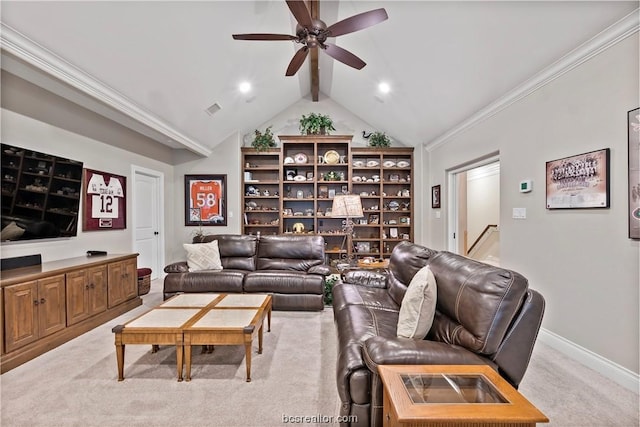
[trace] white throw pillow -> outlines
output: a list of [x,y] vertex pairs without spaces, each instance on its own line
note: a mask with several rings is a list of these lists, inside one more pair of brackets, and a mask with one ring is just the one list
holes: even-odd
[[187,263],[190,271],[209,270],[222,270],[222,265],[218,245],[218,240],[207,243],[191,244],[182,244],[187,252]]
[[431,327],[434,319],[437,295],[437,290],[435,277],[429,267],[425,266],[415,274],[411,281],[403,298],[400,309],[397,327],[397,336],[419,340],[424,339]]

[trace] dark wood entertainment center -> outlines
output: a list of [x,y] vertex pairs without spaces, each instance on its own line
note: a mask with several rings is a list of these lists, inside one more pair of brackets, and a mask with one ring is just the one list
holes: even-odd
[[137,254],[115,254],[102,256],[70,258],[2,272],[0,283],[0,326],[2,353],[0,360],[0,372],[4,373],[142,304],[142,299],[138,296],[137,275]]

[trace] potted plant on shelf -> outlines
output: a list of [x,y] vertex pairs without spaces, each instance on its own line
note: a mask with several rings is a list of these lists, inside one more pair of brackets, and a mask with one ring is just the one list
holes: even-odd
[[369,147],[384,148],[390,147],[391,143],[390,138],[383,132],[376,131],[370,135],[369,140]]
[[255,135],[254,139],[252,143],[252,147],[259,151],[262,151],[271,148],[276,147],[276,143],[273,135],[271,131],[272,126],[270,126],[265,129],[264,133],[256,129],[255,131]]
[[329,134],[329,132],[335,130],[332,119],[327,115],[323,115],[315,113],[310,113],[309,116],[303,114],[299,122],[299,129],[301,132],[301,134],[313,135],[322,134]]

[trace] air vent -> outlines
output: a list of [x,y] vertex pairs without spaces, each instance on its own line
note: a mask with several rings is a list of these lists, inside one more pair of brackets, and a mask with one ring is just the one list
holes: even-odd
[[217,103],[215,103],[209,107],[204,111],[208,112],[206,113],[212,116],[221,109],[221,106]]

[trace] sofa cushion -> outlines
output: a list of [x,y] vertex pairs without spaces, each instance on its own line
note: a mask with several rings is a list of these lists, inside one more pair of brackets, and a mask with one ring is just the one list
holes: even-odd
[[222,266],[217,241],[213,241],[208,243],[190,244],[185,243],[183,246],[187,253],[187,262],[190,272],[193,272],[203,270],[221,270]]
[[400,308],[397,329],[397,333],[398,337],[417,339],[422,340],[427,334],[432,325],[435,312],[437,291],[435,278],[428,265],[419,270],[411,281],[405,294]]
[[279,235],[261,236],[258,248],[257,270],[293,270],[306,272],[312,267],[324,263],[324,240],[322,236],[301,236]]
[[315,294],[322,295],[324,291],[324,285],[323,276],[315,275],[310,275],[303,272],[293,271],[271,270],[259,270],[247,273],[244,282],[244,292],[269,292],[285,294]]
[[432,257],[438,253],[437,251],[415,244],[408,242],[400,242],[393,249],[388,268],[389,275],[388,280],[389,293],[396,303],[400,306],[408,285],[417,272],[429,262]]
[[164,294],[184,292],[226,292],[239,293],[243,292],[243,280],[246,272],[238,270],[225,270],[203,270],[195,272],[183,273],[173,273],[166,276],[164,282]]
[[348,306],[353,305],[360,305],[369,307],[380,310],[385,310],[398,312],[400,307],[395,302],[389,295],[387,289],[376,287],[363,286],[347,283],[338,282],[332,289],[333,301],[333,311],[339,311]]
[[437,298],[436,313],[429,337],[431,339],[461,346],[479,354],[490,355],[495,353],[503,339],[507,330],[526,295],[528,288],[527,279],[515,272],[483,263],[449,252],[440,252],[430,260],[429,265],[437,281]]
[[256,261],[255,259],[257,251],[258,240],[257,236],[245,235],[223,234],[217,235],[208,235],[201,238],[194,238],[194,243],[201,241],[206,242],[217,241],[222,263],[223,269],[232,269],[252,271],[256,269]]

